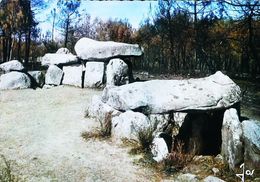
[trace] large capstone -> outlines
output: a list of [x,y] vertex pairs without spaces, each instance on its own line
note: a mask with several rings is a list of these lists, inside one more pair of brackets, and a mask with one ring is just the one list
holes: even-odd
[[99,60],[112,58],[119,57],[123,57],[140,56],[144,53],[143,52],[140,46],[136,44],[131,44],[121,43],[110,41],[97,41],[87,38],[82,38],[76,43],[75,48],[75,50],[78,57],[85,60]]
[[76,63],[78,62],[78,60],[76,56],[72,54],[66,54],[62,52],[63,53],[49,53],[45,54],[42,58],[42,63],[40,63],[44,66],[55,65],[60,65]]
[[45,84],[50,85],[60,85],[61,83],[61,82],[63,75],[63,71],[58,67],[54,65],[50,65],[45,76]]
[[80,87],[82,87],[82,80],[83,66],[79,64],[75,65],[69,66],[63,66],[64,77],[62,83],[62,84],[66,85],[70,85]]
[[10,61],[0,64],[0,70],[2,70],[6,73],[14,70],[16,71],[20,71],[24,69],[23,65],[17,60],[14,60]]
[[86,65],[85,72],[84,83],[84,87],[97,88],[102,86],[104,73],[104,63],[102,62],[87,62]]
[[107,66],[106,75],[106,85],[110,85],[112,86],[116,85],[117,86],[126,84],[128,73],[128,67],[126,63],[123,60],[119,59],[113,59],[111,60],[110,60]]
[[102,101],[114,108],[118,110],[136,110],[148,113],[165,113],[171,111],[176,111],[199,110],[204,111],[208,110],[223,109],[230,107],[239,102],[241,99],[240,93],[241,93],[239,86],[234,83],[229,77],[218,71],[213,75],[204,78],[183,80],[155,80],[143,82],[137,82],[117,87],[108,87],[103,90]]
[[243,138],[245,150],[244,152],[244,156],[245,166],[252,169],[260,169],[260,121],[252,120],[246,120],[242,122]]
[[225,111],[221,133],[222,133],[222,140],[221,153],[224,158],[228,163],[230,168],[233,169],[238,166],[240,165],[243,160],[243,154],[242,133],[242,128],[236,109],[232,108]]
[[4,90],[9,89],[21,89],[30,88],[31,84],[30,78],[25,74],[20,72],[12,72],[1,75],[0,80],[0,89]]
[[56,53],[57,54],[71,54],[69,50],[66,48],[59,48]]

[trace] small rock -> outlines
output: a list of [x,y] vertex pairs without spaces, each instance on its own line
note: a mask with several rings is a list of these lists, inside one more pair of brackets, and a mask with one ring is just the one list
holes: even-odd
[[212,176],[210,176],[206,177],[204,180],[203,178],[203,182],[225,182],[225,181],[220,179],[220,178]]
[[214,174],[215,175],[219,174],[220,170],[217,168],[213,167],[212,170]]
[[182,174],[177,177],[177,181],[175,182],[195,182],[199,181],[196,175],[188,173],[186,174]]
[[49,85],[45,84],[42,88],[43,89],[50,89],[54,87],[54,85]]
[[219,165],[224,165],[225,163],[225,161],[222,155],[220,154],[218,154],[214,159],[215,163]]

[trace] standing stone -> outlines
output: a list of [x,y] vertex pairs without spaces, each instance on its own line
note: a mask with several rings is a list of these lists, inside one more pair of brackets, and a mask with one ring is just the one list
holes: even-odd
[[167,127],[170,123],[170,115],[168,114],[151,114],[149,115],[148,116],[148,117],[151,122],[151,124],[156,124],[157,126],[156,132],[164,132],[164,129],[167,129]]
[[87,106],[85,114],[86,114],[86,117],[90,117],[95,119],[100,122],[104,125],[104,123],[107,115],[108,117],[109,113],[111,116],[119,115],[120,113],[120,112],[114,109],[101,101],[101,98],[99,96],[95,95],[96,96],[93,96],[91,100]]
[[126,63],[123,60],[119,59],[111,59],[108,64],[107,66],[106,75],[106,85],[117,86],[121,85],[126,84],[125,81],[126,76],[127,78],[128,72],[128,67]]
[[20,71],[24,69],[23,65],[17,60],[14,60],[10,61],[0,64],[0,70],[2,70],[6,73],[11,71],[13,70]]
[[138,112],[128,111],[127,111],[117,116],[112,118],[112,133],[111,131],[112,137],[113,139],[118,140],[126,138],[129,139],[138,140],[138,138],[137,136],[139,131],[146,129],[149,127],[150,127],[150,122],[148,118],[143,114]]
[[243,160],[243,154],[242,133],[242,128],[236,109],[232,108],[227,110],[226,110],[224,114],[223,123],[221,132],[222,134],[222,140],[221,153],[224,158],[228,163],[230,168],[233,169],[238,166],[240,165]]
[[20,72],[12,72],[1,75],[0,80],[0,88],[1,90],[12,89],[21,89],[30,88],[31,84],[30,78],[25,74]]
[[80,87],[82,86],[82,75],[83,69],[82,65],[78,64],[79,65],[67,66],[63,66],[64,77],[62,83],[62,84],[66,85],[70,85]]
[[42,87],[44,85],[44,81],[45,77],[42,71],[29,71],[28,74],[32,76],[38,85],[38,86]]
[[225,182],[225,181],[217,177],[213,176],[209,176],[205,178],[204,177],[203,182]]
[[155,137],[152,143],[151,151],[153,155],[153,159],[157,162],[160,162],[167,157],[168,153],[168,148],[166,143],[164,139],[162,138]]
[[260,169],[260,121],[252,120],[246,120],[242,122],[243,136],[244,145],[245,151],[244,156],[245,166],[253,170],[254,169]]
[[102,86],[102,82],[104,73],[104,63],[102,62],[88,62],[86,63],[85,74],[84,83],[84,87],[97,88],[101,87]]
[[182,174],[178,176],[176,182],[195,182],[199,181],[197,176],[193,174],[189,173],[185,173],[187,174]]
[[63,71],[58,67],[54,65],[50,65],[45,76],[45,84],[52,85],[60,85],[61,83],[61,82],[63,75]]

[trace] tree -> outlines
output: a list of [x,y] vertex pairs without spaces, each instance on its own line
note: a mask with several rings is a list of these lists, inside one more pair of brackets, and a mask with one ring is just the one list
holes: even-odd
[[59,16],[60,21],[59,24],[60,28],[62,28],[64,35],[64,47],[67,47],[68,45],[69,37],[70,39],[69,34],[70,32],[73,27],[73,21],[75,21],[80,15],[78,11],[79,6],[80,8],[81,1],[79,0],[59,0],[57,4],[57,5],[59,9],[60,18]]
[[257,71],[258,72],[260,72],[260,64],[258,52],[259,52],[257,46],[260,39],[260,35],[256,33],[258,28],[259,30],[259,23],[256,22],[259,21],[260,11],[260,1],[256,0],[243,0],[245,1],[235,0],[227,1],[225,0],[224,2],[240,15],[238,19],[242,20],[237,27],[240,31],[243,31],[243,36],[239,38],[241,39],[239,40],[243,42],[244,47],[242,55],[242,64],[241,71],[244,71],[244,67],[248,68],[249,70],[249,65],[251,61],[251,72],[252,78],[256,78]]

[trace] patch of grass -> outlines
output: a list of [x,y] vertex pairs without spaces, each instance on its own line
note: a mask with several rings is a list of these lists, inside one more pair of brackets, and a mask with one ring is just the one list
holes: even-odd
[[137,137],[139,145],[140,150],[141,150],[145,153],[150,153],[153,140],[154,140],[154,133],[156,130],[159,122],[157,121],[152,124],[150,123],[148,127],[137,127],[137,126],[133,129],[135,129],[137,133]]
[[11,166],[10,162],[6,160],[6,158],[2,155],[0,155],[0,157],[2,161],[1,164],[3,161],[3,165],[4,166],[0,165],[0,181],[3,182],[17,182],[20,180],[12,173]]
[[166,173],[171,173],[180,171],[182,169],[188,165],[192,160],[195,155],[194,153],[185,153],[184,147],[184,143],[179,141],[176,143],[176,147],[173,148],[171,152],[172,153],[169,153],[166,159],[165,159],[161,162],[161,166]]
[[99,121],[100,123],[100,127],[95,129],[93,130],[95,131],[88,131],[81,133],[81,135],[85,140],[94,139],[105,139],[110,138],[111,134],[112,120],[112,112],[107,112],[109,113],[106,113],[104,121],[105,122]]

